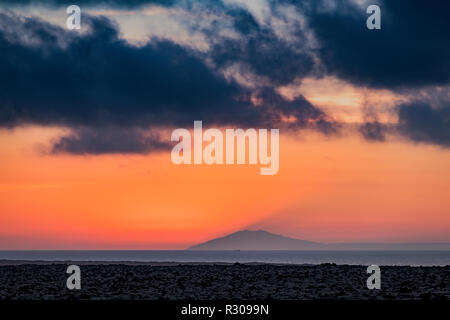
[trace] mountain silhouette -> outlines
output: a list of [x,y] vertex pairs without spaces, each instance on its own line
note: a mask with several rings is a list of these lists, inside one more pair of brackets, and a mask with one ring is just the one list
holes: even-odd
[[261,230],[256,231],[245,230],[239,231],[223,237],[214,239],[188,248],[188,250],[302,250],[323,249],[324,244],[286,237]]

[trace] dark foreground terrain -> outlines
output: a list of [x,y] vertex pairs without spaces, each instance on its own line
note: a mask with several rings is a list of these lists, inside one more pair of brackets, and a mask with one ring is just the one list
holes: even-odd
[[302,265],[231,264],[176,265],[120,264],[79,264],[81,269],[81,290],[70,291],[66,287],[67,276],[66,271],[68,264],[61,263],[55,264],[14,264],[2,263],[0,267],[0,299],[199,299],[203,300],[220,299],[446,299],[450,299],[450,266],[442,267],[405,267],[381,266],[381,290],[369,290],[366,286],[367,275],[365,266],[353,266],[326,264],[312,266]]

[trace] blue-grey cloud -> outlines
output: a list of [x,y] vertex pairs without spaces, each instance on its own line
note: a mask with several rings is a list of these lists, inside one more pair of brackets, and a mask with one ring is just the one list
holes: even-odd
[[173,146],[170,142],[163,139],[157,134],[153,133],[145,133],[138,129],[134,128],[101,127],[99,128],[81,127],[76,129],[74,133],[58,138],[53,145],[51,152],[56,154],[59,153],[68,153],[80,155],[93,154],[137,153],[145,153],[170,150]]
[[368,121],[359,126],[359,130],[362,135],[366,140],[371,141],[378,142],[385,141],[386,139],[385,133],[386,129],[384,125],[377,121]]
[[119,8],[138,8],[144,5],[153,4],[169,6],[173,5],[177,0],[78,0],[74,1],[60,0],[2,0],[2,3],[11,6],[38,5],[53,7],[66,7],[70,5],[75,4],[79,6],[86,6],[90,7],[97,6],[105,6]]
[[446,147],[450,147],[450,103],[447,103],[441,106],[432,108],[427,102],[415,102],[411,104],[404,104],[399,107],[399,130],[407,137],[416,142],[431,143]]
[[305,35],[298,31],[295,36],[296,40],[293,44],[286,39],[280,38],[270,26],[261,26],[250,13],[243,9],[233,9],[226,12],[235,20],[233,26],[240,36],[238,39],[230,38],[226,38],[221,41],[217,41],[217,34],[212,34],[215,38],[210,55],[216,64],[221,67],[238,63],[248,67],[249,71],[258,76],[267,77],[273,85],[282,85],[290,83],[297,78],[303,78],[311,74],[314,70],[314,56],[307,48]]
[[[121,39],[115,25],[107,18],[85,16],[84,24],[90,31],[80,34],[57,27],[35,18],[25,18],[10,14],[0,14],[0,117],[0,127],[12,127],[23,124],[60,125],[83,130],[60,141],[55,147],[55,151],[65,150],[76,153],[90,152],[94,154],[97,145],[97,153],[113,152],[113,139],[109,140],[98,133],[98,128],[113,127],[123,133],[117,133],[117,152],[139,152],[158,145],[139,136],[141,131],[130,131],[130,128],[145,129],[164,126],[191,126],[193,120],[202,120],[208,125],[222,125],[229,124],[245,127],[256,127],[283,126],[282,118],[294,115],[297,120],[292,125],[299,128],[309,125],[309,120],[328,122],[326,115],[301,97],[292,102],[287,102],[271,88],[272,96],[279,99],[278,105],[263,102],[261,107],[255,108],[250,99],[252,92],[209,68],[203,60],[189,50],[169,41],[155,39],[143,46],[134,46]],[[130,149],[126,149],[121,141],[127,138],[132,140]],[[91,138],[93,143],[83,143]]]
[[[334,132],[337,127],[325,114],[302,97],[289,102],[277,93],[276,87],[307,77],[334,75],[358,86],[404,90],[450,85],[450,20],[446,17],[450,9],[450,3],[441,1],[428,6],[417,0],[397,1],[376,0],[370,3],[380,5],[382,12],[382,30],[369,30],[365,27],[366,7],[357,5],[355,1],[295,0],[268,1],[268,12],[275,18],[289,26],[289,37],[280,36],[270,23],[264,24],[244,5],[230,5],[211,0],[197,1],[96,1],[82,0],[77,4],[88,6],[99,4],[116,8],[136,8],[144,4],[155,4],[204,11],[205,15],[213,13],[230,21],[236,37],[222,36],[220,22],[194,29],[189,32],[201,32],[209,42],[210,50],[198,52],[168,40],[155,39],[140,47],[134,46],[119,38],[119,29],[108,19],[83,16],[91,31],[79,35],[34,18],[19,18],[10,14],[0,14],[0,104],[0,126],[11,127],[25,123],[56,124],[77,128],[142,128],[153,126],[185,126],[197,118],[211,124],[230,124],[242,126],[283,126],[300,128],[312,125],[324,132]],[[423,104],[402,105],[398,109],[400,122],[398,131],[414,140],[448,146],[446,128],[447,107],[434,108],[425,99]],[[253,80],[256,93],[234,81],[223,77],[222,71],[232,65],[239,65],[242,71],[258,77]],[[386,128],[377,121],[367,121],[358,129],[364,138],[374,141],[384,141]],[[42,4],[52,6],[65,6],[64,1],[54,0],[4,0],[6,5]],[[249,98],[256,94],[263,98],[263,107],[254,108]],[[301,25],[288,19],[300,13],[306,24]],[[290,10],[290,15],[279,15],[281,5]],[[295,118],[295,123],[287,125],[280,119]],[[317,40],[317,45],[310,47],[310,36]],[[77,138],[92,136],[83,131]],[[259,83],[259,77],[269,80]],[[133,136],[124,130],[124,136]]]
[[446,84],[450,83],[450,42],[447,37],[450,32],[450,20],[447,15],[450,10],[450,1],[438,1],[426,6],[423,1],[413,0],[382,1],[378,0],[370,3],[380,5],[381,11],[381,30],[368,30],[365,25],[368,16],[365,12],[366,6],[357,6],[349,1],[335,1],[337,7],[333,10],[320,10],[320,0],[304,11],[309,18],[310,25],[321,45],[319,52],[319,57],[329,72],[358,85],[389,88],[394,89]]
[[[358,6],[355,1],[303,0],[268,0],[268,9],[273,16],[287,23],[293,30],[294,41],[280,38],[269,25],[262,25],[256,20],[253,12],[244,9],[244,5],[238,6],[212,0],[191,1],[133,0],[113,0],[107,1],[81,0],[76,3],[81,5],[129,8],[147,4],[163,5],[169,7],[179,7],[189,10],[203,10],[206,14],[215,12],[232,20],[234,28],[241,36],[236,39],[220,39],[217,30],[201,30],[213,36],[211,58],[220,66],[241,62],[249,66],[254,73],[270,77],[277,84],[285,84],[295,78],[310,75],[313,70],[315,59],[319,59],[328,72],[359,85],[390,88],[446,84],[450,82],[450,43],[447,38],[450,31],[450,20],[447,16],[450,11],[450,3],[446,1],[439,1],[430,5],[424,5],[422,0],[399,0],[395,1],[375,0],[369,3],[381,6],[382,22],[382,30],[367,30],[366,25],[366,9],[368,2]],[[299,12],[307,20],[308,30],[303,29],[287,16],[279,16],[277,8],[287,5]],[[40,4],[45,5],[68,5],[64,0],[3,0],[6,5]],[[319,41],[319,48],[307,48],[305,32],[311,32]]]

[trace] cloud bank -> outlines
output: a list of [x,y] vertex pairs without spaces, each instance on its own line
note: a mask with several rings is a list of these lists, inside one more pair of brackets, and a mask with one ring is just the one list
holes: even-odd
[[[26,17],[16,13],[23,6],[64,7],[67,3],[57,0],[4,0],[2,8],[15,8],[15,12],[0,12],[0,126],[10,128],[24,124],[57,125],[72,128],[73,134],[56,141],[52,151],[78,154],[125,153],[142,153],[167,149],[169,145],[158,136],[149,132],[157,128],[191,126],[193,120],[201,120],[208,125],[226,125],[246,127],[278,127],[293,130],[312,128],[327,134],[336,132],[340,125],[300,95],[290,101],[277,92],[280,86],[301,82],[306,77],[334,76],[359,87],[370,88],[383,88],[398,92],[408,92],[411,101],[396,108],[399,121],[395,131],[415,142],[429,143],[449,147],[449,96],[437,105],[429,97],[425,99],[418,92],[436,87],[450,89],[450,21],[447,17],[450,5],[443,1],[427,7],[421,1],[375,1],[382,9],[382,29],[374,32],[365,29],[365,1],[268,1],[249,2],[237,0],[211,1],[97,1],[79,0],[79,6],[112,8],[118,10],[158,7],[196,13],[196,17],[212,17],[207,23],[186,19],[182,21],[188,34],[200,34],[207,43],[207,49],[199,50],[171,38],[153,37],[149,29],[149,40],[136,46],[122,38],[119,25],[111,18],[83,14],[83,33],[69,31],[37,17]],[[386,127],[377,121],[369,121],[360,126],[359,131],[365,139],[372,141],[386,141]]]

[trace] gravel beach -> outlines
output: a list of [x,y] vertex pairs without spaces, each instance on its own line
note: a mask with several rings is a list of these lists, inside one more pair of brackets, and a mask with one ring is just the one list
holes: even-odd
[[368,275],[365,266],[336,265],[332,264],[310,265],[231,264],[217,264],[133,263],[78,263],[81,269],[81,290],[70,291],[66,288],[67,266],[77,262],[42,262],[26,263],[22,261],[0,261],[0,299],[28,299],[37,300],[44,299],[51,300],[58,299],[118,299],[122,300],[137,299],[164,299],[173,300],[186,299],[205,300],[228,299],[280,299],[284,300],[311,299],[380,299],[384,300],[403,299],[450,299],[450,266],[435,267],[381,266],[381,290],[370,290],[365,286]]

